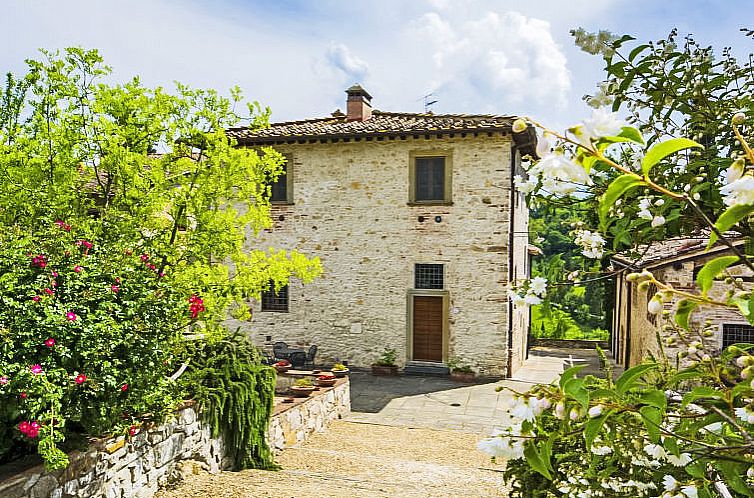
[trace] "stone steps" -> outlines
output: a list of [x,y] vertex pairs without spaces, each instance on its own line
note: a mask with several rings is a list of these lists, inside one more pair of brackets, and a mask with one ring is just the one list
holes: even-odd
[[408,361],[404,367],[403,372],[406,375],[431,376],[448,376],[450,372],[448,367],[444,363],[416,361]]

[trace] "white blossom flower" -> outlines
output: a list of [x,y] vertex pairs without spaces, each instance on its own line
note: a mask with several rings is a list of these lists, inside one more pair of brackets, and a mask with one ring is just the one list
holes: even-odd
[[519,175],[514,175],[514,183],[518,190],[523,193],[527,194],[535,190],[538,184],[537,179],[533,177],[529,177],[525,180]]
[[651,199],[647,197],[640,199],[638,204],[639,210],[637,214],[640,218],[651,220],[653,216],[649,209],[651,207],[652,203]]
[[726,185],[720,189],[720,193],[724,196],[724,203],[729,206],[747,204],[754,204],[754,176],[748,174]]
[[556,151],[543,156],[541,160],[531,167],[528,172],[531,177],[540,177],[542,182],[542,188],[556,196],[566,195],[576,190],[577,186],[581,184],[592,184],[591,180],[585,170],[582,166],[566,156],[561,152]]
[[579,137],[580,141],[586,145],[590,145],[592,140],[597,140],[602,137],[607,136],[613,136],[618,135],[626,124],[618,117],[617,113],[612,112],[605,108],[594,109],[591,118],[584,120],[583,125],[579,130],[581,133]]
[[545,133],[540,137],[538,138],[536,148],[536,153],[538,157],[542,158],[547,155],[551,153],[554,146],[554,141],[552,135],[549,133]]
[[490,437],[478,442],[477,448],[495,458],[516,459],[523,458],[524,448],[524,439],[519,436],[522,436],[521,424],[515,424],[510,427],[495,433]]
[[594,418],[598,417],[602,414],[603,406],[603,405],[599,404],[601,405],[596,405],[591,407],[588,411],[588,414],[590,418]]
[[664,217],[660,215],[654,216],[651,222],[651,227],[655,228],[664,225],[666,221]]
[[581,229],[574,232],[576,233],[575,244],[582,247],[582,254],[586,257],[594,259],[600,259],[604,254],[604,245],[606,241],[599,233]]
[[688,498],[698,498],[698,493],[697,489],[695,485],[689,485],[681,487],[681,492]]
[[529,284],[529,290],[538,296],[542,297],[546,294],[547,284],[547,279],[538,275],[537,277],[532,278]]
[[612,448],[608,446],[592,446],[591,448],[591,452],[596,455],[601,456],[603,456],[612,453]]
[[644,450],[647,454],[655,459],[659,460],[666,459],[667,455],[664,449],[661,445],[655,444],[648,444],[644,446]]
[[672,454],[667,454],[667,461],[672,465],[678,467],[682,467],[688,465],[692,460],[692,459],[689,453],[682,453],[679,457]]
[[665,475],[663,478],[662,482],[666,491],[674,491],[678,488],[679,484],[678,482],[673,476],[669,475]]
[[508,290],[508,295],[511,300],[513,305],[518,307],[525,306],[526,306],[526,303],[524,297],[512,290]]
[[538,305],[542,303],[542,301],[539,297],[534,294],[530,293],[527,293],[524,297],[523,299],[525,304],[528,305]]
[[739,407],[734,410],[736,417],[742,421],[750,424],[754,424],[754,412],[750,411],[750,407]]

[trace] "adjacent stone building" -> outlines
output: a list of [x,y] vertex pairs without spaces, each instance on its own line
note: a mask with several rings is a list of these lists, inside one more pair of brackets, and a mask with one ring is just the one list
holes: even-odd
[[286,156],[285,174],[272,187],[272,217],[275,226],[259,235],[256,246],[293,249],[321,258],[324,275],[306,287],[293,280],[283,291],[266,293],[256,307],[250,333],[254,342],[260,345],[278,341],[302,345],[317,344],[319,362],[339,360],[354,366],[368,367],[387,348],[397,351],[397,363],[409,369],[439,367],[453,357],[485,376],[508,376],[525,358],[529,311],[513,309],[506,295],[509,283],[528,277],[528,213],[523,195],[514,190],[513,174],[520,173],[521,156],[533,152],[534,132],[511,135],[513,117],[484,115],[445,115],[384,112],[371,109],[371,96],[357,84],[347,90],[347,114],[338,111],[324,118],[273,124],[265,130],[234,129],[229,131],[242,147],[272,146]]
[[[732,254],[729,249],[721,243],[707,251],[708,236],[670,239],[639,248],[640,257],[632,258],[627,255],[614,256],[612,260],[613,267],[617,272],[611,341],[610,348],[617,363],[627,368],[650,356],[657,358],[662,354],[658,342],[658,331],[663,341],[669,333],[662,331],[662,325],[672,318],[648,313],[647,305],[657,291],[653,284],[643,291],[636,282],[628,282],[625,278],[627,274],[644,270],[651,271],[657,280],[671,285],[678,290],[696,293],[695,281],[697,273],[706,262],[717,257]],[[736,309],[713,306],[704,306],[695,310],[690,317],[691,330],[700,330],[708,320],[715,329],[713,337],[705,339],[712,354],[731,344],[741,342],[754,343],[754,329]],[[730,274],[741,279],[744,288],[751,288],[754,275],[743,265],[734,265],[727,270]],[[724,294],[728,287],[722,282],[715,282],[709,296],[724,301]],[[664,353],[673,360],[681,349],[677,346],[664,346]],[[675,306],[675,302],[665,303],[665,309],[671,311]],[[734,243],[743,245],[743,240]]]

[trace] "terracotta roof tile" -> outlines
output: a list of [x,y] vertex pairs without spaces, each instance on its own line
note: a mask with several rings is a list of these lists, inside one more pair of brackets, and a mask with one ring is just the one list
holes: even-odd
[[[635,250],[629,251],[614,255],[611,259],[622,264],[637,268],[643,268],[674,259],[680,256],[698,251],[704,252],[709,239],[709,234],[701,234],[696,236],[681,237],[668,239],[638,246]],[[740,239],[740,235],[735,233],[726,233],[737,245],[744,242]],[[722,249],[725,246],[719,242],[710,250]]]
[[253,130],[246,128],[234,128],[228,130],[228,135],[236,139],[240,145],[250,145],[285,142],[290,140],[336,138],[349,138],[373,136],[393,136],[430,133],[503,131],[510,132],[514,116],[479,115],[437,115],[430,113],[423,114],[374,111],[371,118],[365,121],[348,121],[345,116],[332,116],[324,118],[276,123],[265,129]]

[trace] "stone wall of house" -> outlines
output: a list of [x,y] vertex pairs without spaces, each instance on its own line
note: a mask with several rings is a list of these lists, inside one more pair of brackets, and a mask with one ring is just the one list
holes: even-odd
[[[664,304],[666,310],[672,313],[668,316],[652,315],[647,312],[647,305],[656,291],[653,286],[646,290],[639,290],[638,285],[627,282],[621,277],[617,287],[619,292],[618,309],[614,323],[614,331],[618,331],[621,346],[625,347],[627,339],[630,344],[630,357],[628,366],[632,366],[651,355],[659,358],[662,353],[657,341],[658,329],[663,340],[667,338],[668,332],[662,331],[662,326],[672,321],[672,314],[678,299]],[[689,323],[692,330],[701,330],[709,322],[714,330],[714,336],[705,339],[708,349],[714,354],[723,348],[723,324],[748,324],[736,309],[714,306],[700,306],[691,314]],[[658,280],[672,285],[676,289],[694,293],[698,292],[695,283],[695,271],[711,259],[718,257],[722,253],[715,253],[681,261],[659,265],[650,269]],[[709,293],[709,297],[725,301],[724,295],[729,286],[720,281],[716,281]],[[670,359],[675,359],[680,351],[686,349],[682,343],[672,346],[664,345],[664,352]],[[752,272],[740,265],[729,268],[732,275],[750,278]],[[744,282],[744,288],[751,288],[751,283]],[[630,332],[630,341],[626,336],[626,331]],[[630,292],[630,308],[627,300]],[[620,350],[617,359],[622,358]]]
[[[100,441],[85,452],[76,452],[70,455],[70,464],[64,471],[46,472],[40,465],[0,481],[0,498],[151,498],[161,486],[180,478],[181,473],[201,469],[214,473],[230,467],[231,463],[226,456],[222,438],[211,438],[210,428],[200,422],[194,408],[188,407],[178,411],[175,419],[156,428],[147,430],[127,440],[122,437]],[[305,441],[311,433],[324,430],[331,422],[350,412],[349,384],[346,378],[332,389],[323,390],[320,394],[289,406],[283,405],[277,407],[270,423],[268,442],[275,452]]]
[[[509,260],[511,136],[468,136],[463,138],[411,138],[394,140],[282,145],[275,148],[291,156],[294,204],[272,206],[273,227],[254,240],[255,248],[290,248],[321,259],[324,270],[323,276],[305,287],[295,280],[290,283],[290,308],[288,313],[254,311],[253,323],[236,323],[247,330],[255,343],[263,347],[266,338],[296,344],[317,344],[320,361],[344,360],[355,366],[369,366],[387,347],[397,349],[399,365],[408,360],[407,293],[414,285],[414,263],[440,263],[445,265],[445,288],[449,293],[449,323],[448,356],[456,356],[483,375],[505,375],[507,363],[508,323],[507,289]],[[452,205],[409,206],[409,153],[452,154]]]

